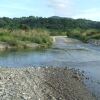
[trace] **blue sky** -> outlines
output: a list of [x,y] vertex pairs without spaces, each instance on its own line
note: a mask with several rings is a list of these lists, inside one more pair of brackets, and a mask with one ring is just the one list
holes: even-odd
[[100,0],[0,0],[0,17],[5,17],[3,16],[10,17],[14,17],[31,16],[42,16],[42,17],[57,16],[67,17],[76,18],[84,18],[93,20],[100,21]]

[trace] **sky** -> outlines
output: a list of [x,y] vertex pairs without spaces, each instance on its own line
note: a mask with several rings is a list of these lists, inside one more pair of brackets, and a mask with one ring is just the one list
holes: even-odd
[[73,18],[82,18],[98,21],[100,21],[100,0],[0,0],[0,17],[8,17],[12,18],[14,17],[31,16],[47,17],[54,16],[68,17]]

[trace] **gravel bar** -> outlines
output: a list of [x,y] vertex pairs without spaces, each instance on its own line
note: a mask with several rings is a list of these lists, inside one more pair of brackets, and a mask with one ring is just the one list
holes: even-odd
[[43,68],[39,67],[35,68],[35,67],[33,68],[0,68],[0,100],[96,100],[89,91],[88,91],[83,83],[82,79],[82,75],[79,74],[75,71],[67,68],[63,68],[45,67]]

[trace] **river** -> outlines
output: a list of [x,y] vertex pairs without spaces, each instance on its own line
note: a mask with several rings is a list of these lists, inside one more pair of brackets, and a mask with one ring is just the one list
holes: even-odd
[[34,67],[41,66],[51,66],[62,67],[66,67],[78,69],[81,71],[84,71],[84,74],[89,78],[88,80],[84,80],[87,88],[96,96],[97,96],[98,100],[100,100],[100,48],[99,46],[95,46],[88,44],[83,43],[78,40],[65,37],[61,36],[58,36],[54,37],[54,42],[51,48],[45,50],[27,51],[14,51],[4,52],[0,53],[0,66],[3,67],[29,67],[36,66]]

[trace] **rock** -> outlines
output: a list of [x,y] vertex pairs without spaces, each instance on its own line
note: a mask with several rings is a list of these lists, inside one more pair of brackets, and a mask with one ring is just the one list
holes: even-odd
[[72,75],[72,78],[75,78],[76,80],[80,80],[80,76],[78,75]]
[[0,74],[1,78],[0,83],[0,100],[95,100],[91,93],[89,93],[85,87],[85,85],[80,81],[77,80],[81,80],[81,76],[76,72],[66,68],[66,70],[62,67],[63,68],[51,67],[44,68],[40,67],[36,67],[38,68],[24,68],[20,69],[14,68],[7,69],[9,68],[0,68]]
[[93,39],[89,39],[91,40],[88,40],[88,43],[98,46],[100,46],[100,40]]

